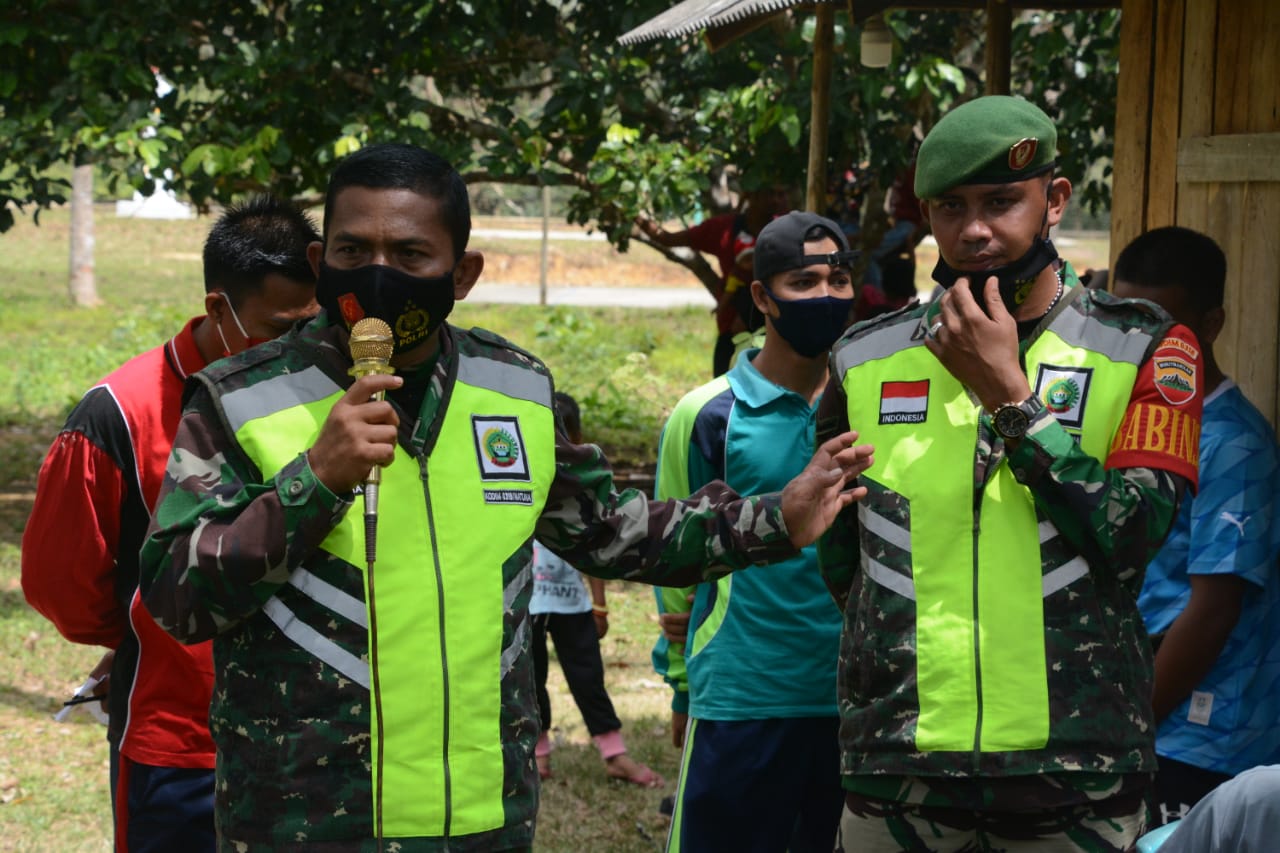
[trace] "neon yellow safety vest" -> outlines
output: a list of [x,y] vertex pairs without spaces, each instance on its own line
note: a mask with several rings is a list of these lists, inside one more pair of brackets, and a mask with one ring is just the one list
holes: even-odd
[[[915,728],[893,749],[916,753],[951,751],[973,754],[1044,749],[1054,734],[1050,695],[1072,691],[1045,652],[1045,614],[1051,600],[1064,610],[1091,581],[1089,563],[1036,508],[1030,490],[1017,481],[1006,457],[980,473],[975,456],[982,407],[924,345],[919,322],[901,321],[872,330],[837,352],[837,372],[848,400],[848,423],[876,448],[874,467],[864,476],[871,493],[858,506],[863,583],[874,584],[873,595],[914,602],[914,643],[890,650],[893,638],[857,666],[876,668],[857,675],[885,706],[876,717],[915,718]],[[1066,305],[1024,354],[1029,384],[1092,458],[1105,459],[1152,341],[1150,333],[1108,324]],[[868,644],[877,642],[872,605],[860,601],[858,614]],[[914,691],[901,691],[914,670]],[[928,764],[923,756],[910,770],[919,771]]]
[[[503,747],[501,684],[528,641],[529,619],[519,619],[514,634],[505,616],[531,581],[528,566],[514,578],[503,578],[503,564],[530,541],[555,472],[552,387],[547,376],[505,361],[458,353],[458,378],[451,388],[442,425],[429,454],[417,459],[397,445],[394,461],[382,471],[376,563],[372,574],[363,571],[363,589],[341,589],[301,566],[263,610],[285,636],[349,680],[371,688],[374,814],[380,814],[384,838],[470,835],[504,827],[504,775],[511,772]],[[275,376],[225,395],[220,402],[239,444],[262,473],[265,482],[312,444],[342,389],[316,367]],[[321,549],[355,567],[365,567],[362,507],[359,500],[323,541]],[[324,620],[305,621],[301,610],[338,614],[367,628],[368,648],[358,655],[330,641]]]

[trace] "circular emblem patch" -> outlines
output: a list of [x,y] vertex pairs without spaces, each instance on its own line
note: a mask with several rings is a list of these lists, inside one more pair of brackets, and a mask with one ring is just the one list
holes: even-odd
[[402,346],[406,348],[426,336],[429,319],[429,314],[409,301],[404,312],[396,319],[395,328],[396,334]]
[[504,429],[492,427],[484,435],[483,442],[486,454],[493,465],[501,467],[509,467],[515,464],[519,458],[519,452],[516,440]]
[[1056,380],[1049,386],[1044,395],[1045,406],[1052,412],[1059,414],[1069,411],[1080,399],[1080,390],[1076,382],[1071,378],[1064,377]]
[[1023,138],[1010,147],[1008,158],[1008,167],[1014,171],[1020,171],[1028,166],[1034,158],[1038,147],[1038,140],[1034,138]]
[[1172,405],[1182,405],[1195,397],[1197,380],[1196,367],[1193,358],[1184,348],[1188,345],[1177,346],[1183,342],[1167,338],[1157,349],[1152,358],[1154,366],[1154,383],[1161,396]]

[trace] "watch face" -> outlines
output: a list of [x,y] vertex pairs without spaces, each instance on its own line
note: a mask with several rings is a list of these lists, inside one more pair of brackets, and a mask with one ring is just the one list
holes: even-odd
[[993,425],[997,433],[1007,439],[1021,437],[1026,431],[1029,425],[1029,419],[1026,413],[1016,405],[1007,405],[1000,407],[993,415]]

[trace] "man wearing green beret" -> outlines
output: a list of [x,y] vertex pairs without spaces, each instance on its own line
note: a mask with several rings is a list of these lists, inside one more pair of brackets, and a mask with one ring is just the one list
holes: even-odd
[[1072,195],[1070,181],[1055,174],[1056,130],[1046,113],[1019,98],[992,96],[965,103],[942,118],[919,148],[915,189],[939,247],[940,298],[853,327],[832,349],[831,380],[819,417],[820,437],[848,422],[877,448],[876,464],[861,477],[870,492],[858,507],[844,513],[819,546],[823,575],[844,613],[839,686],[843,783],[847,794],[839,845],[846,851],[1004,850],[1121,851],[1131,846],[1146,824],[1144,800],[1153,771],[1152,658],[1135,602],[1145,568],[1171,526],[1181,496],[1196,485],[1203,360],[1193,334],[1154,306],[1086,289],[1047,237]]

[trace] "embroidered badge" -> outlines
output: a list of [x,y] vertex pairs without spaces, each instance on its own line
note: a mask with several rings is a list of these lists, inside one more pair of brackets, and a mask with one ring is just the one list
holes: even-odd
[[1078,429],[1082,427],[1092,372],[1092,368],[1068,367],[1042,364],[1038,367],[1035,388],[1036,395],[1063,426]]
[[533,506],[533,496],[531,490],[511,489],[483,489],[483,497],[486,504]]
[[1173,406],[1183,405],[1195,397],[1197,386],[1196,361],[1199,355],[1198,350],[1190,344],[1180,339],[1170,337],[1163,340],[1152,357],[1154,369],[1154,383],[1161,396]]
[[1198,464],[1200,423],[1183,411],[1160,402],[1143,402],[1131,404],[1113,439],[1111,452],[1135,454],[1126,459],[1126,465],[1145,465],[1147,459],[1166,464],[1170,457],[1194,469]]
[[482,480],[517,480],[528,481],[530,477],[525,451],[517,418],[506,416],[484,416],[472,415],[472,422],[476,451]]
[[898,382],[883,382],[879,414],[879,424],[916,424],[925,422],[927,416],[929,380]]
[[417,307],[411,300],[406,306],[406,310],[395,320],[395,333],[402,348],[407,349],[427,337],[430,316],[426,311]]
[[1014,171],[1020,171],[1028,166],[1034,158],[1038,147],[1038,140],[1034,138],[1023,138],[1010,147],[1008,158],[1008,167]]
[[354,294],[348,293],[338,297],[339,306],[344,319],[349,325],[353,325],[360,320],[364,318],[365,314]]

